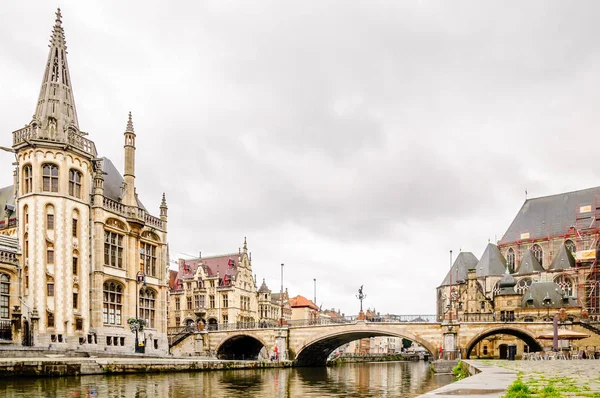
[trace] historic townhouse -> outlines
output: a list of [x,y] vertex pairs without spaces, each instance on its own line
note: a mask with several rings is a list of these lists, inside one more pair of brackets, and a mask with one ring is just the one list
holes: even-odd
[[[135,133],[130,113],[124,134],[124,172],[123,177],[109,159],[98,157],[94,143],[79,126],[67,58],[66,46],[60,11],[58,9],[40,91],[32,120],[25,127],[13,132],[13,148],[16,158],[15,186],[0,189],[0,197],[5,214],[1,230],[8,231],[17,238],[21,253],[18,265],[14,264],[14,253],[5,261],[0,249],[0,277],[7,275],[11,292],[21,305],[12,315],[0,311],[0,319],[13,319],[15,333],[21,330],[21,339],[25,345],[101,350],[108,352],[131,352],[136,348],[140,351],[166,353],[168,349],[166,331],[167,272],[167,208],[163,194],[159,217],[152,217],[137,197],[135,185]],[[139,345],[135,348],[135,336],[130,329],[129,318],[134,325],[146,324],[146,329],[138,334]],[[17,269],[5,269],[5,264]]]
[[290,305],[290,301],[287,289],[283,293],[272,293],[266,284],[264,279],[258,291],[258,310],[260,326],[263,327],[272,327],[280,324],[282,317],[284,323],[290,321],[292,316],[292,309]]
[[257,325],[258,317],[257,291],[256,282],[252,273],[251,257],[248,250],[245,238],[243,248],[236,253],[187,260],[179,259],[179,271],[173,271],[170,279],[169,318],[169,327],[175,327],[194,324],[201,329],[205,327],[211,328],[224,327],[229,324],[252,326]]

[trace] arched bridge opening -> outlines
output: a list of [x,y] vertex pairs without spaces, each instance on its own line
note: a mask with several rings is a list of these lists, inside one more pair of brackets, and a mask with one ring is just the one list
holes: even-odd
[[542,351],[542,346],[535,338],[535,337],[525,330],[507,327],[500,327],[485,331],[474,337],[467,345],[465,357],[469,359],[472,352],[478,343],[492,336],[499,335],[509,335],[518,338],[528,345],[531,351]]
[[225,360],[257,360],[260,352],[264,345],[261,341],[251,336],[245,335],[237,335],[226,340],[221,344],[217,350],[217,358]]
[[342,333],[330,335],[312,342],[303,347],[296,355],[294,362],[294,366],[325,366],[329,355],[337,348],[353,341],[372,337],[385,336],[403,338],[413,341],[421,345],[432,355],[432,349],[428,343],[419,339],[409,336],[387,332],[369,331],[350,331]]

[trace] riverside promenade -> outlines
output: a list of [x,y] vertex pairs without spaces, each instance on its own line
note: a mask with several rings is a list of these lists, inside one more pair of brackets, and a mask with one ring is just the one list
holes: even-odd
[[518,361],[495,360],[464,360],[473,375],[464,379],[427,393],[421,396],[443,398],[462,396],[474,398],[484,398],[501,397],[505,395],[510,385],[518,379],[535,393],[530,396],[537,396],[534,391],[540,391],[549,386],[557,393],[553,396],[578,397],[600,397],[600,360],[580,360]]
[[220,360],[205,358],[172,357],[168,358],[103,358],[99,357],[95,358],[67,357],[59,355],[48,355],[34,358],[0,358],[0,377],[52,377],[109,374],[144,373],[173,372],[187,372],[217,370],[271,368],[291,367],[291,361],[280,362]]

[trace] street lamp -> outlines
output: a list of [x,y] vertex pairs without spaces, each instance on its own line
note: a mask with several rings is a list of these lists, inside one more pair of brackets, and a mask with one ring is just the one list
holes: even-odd
[[284,321],[284,312],[283,293],[283,273],[284,263],[281,263],[281,282],[280,299],[281,313],[280,326],[283,327]]
[[138,312],[139,310],[139,290],[138,285],[142,282],[142,286],[146,286],[146,280],[145,275],[143,271],[138,271],[136,275],[136,316],[135,339],[135,353],[145,353],[145,345],[140,345],[138,336],[138,332],[140,328],[140,321]]

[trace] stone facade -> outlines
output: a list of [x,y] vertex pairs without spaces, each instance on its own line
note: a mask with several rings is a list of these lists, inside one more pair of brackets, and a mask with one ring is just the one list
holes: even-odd
[[[94,351],[131,353],[134,349],[134,336],[128,324],[128,319],[142,319],[147,323],[145,332],[139,334],[140,345],[149,353],[164,353],[168,351],[166,315],[167,283],[167,208],[164,196],[160,209],[160,218],[151,216],[137,197],[135,185],[135,136],[131,113],[124,133],[124,174],[123,178],[109,159],[98,157],[95,145],[79,127],[67,59],[66,45],[60,10],[57,14],[41,89],[32,120],[23,128],[13,132],[13,147],[16,157],[14,200],[17,216],[13,234],[18,240],[21,253],[13,287],[22,305],[21,328],[31,334],[23,344]],[[7,205],[11,199],[4,198]]]
[[196,325],[200,330],[204,329],[227,328],[231,325],[238,327],[258,325],[259,316],[258,309],[257,287],[252,272],[252,265],[248,250],[246,240],[244,246],[236,253],[187,260],[179,259],[179,271],[173,271],[174,275],[170,282],[169,309],[169,326],[173,328],[189,325]]

